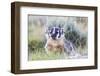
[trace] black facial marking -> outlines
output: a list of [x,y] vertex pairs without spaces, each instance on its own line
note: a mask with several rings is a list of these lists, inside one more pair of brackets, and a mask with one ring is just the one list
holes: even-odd
[[60,38],[63,33],[63,29],[60,27],[55,26],[53,27],[52,27],[48,29],[49,33],[49,35],[53,38],[51,39],[55,39]]

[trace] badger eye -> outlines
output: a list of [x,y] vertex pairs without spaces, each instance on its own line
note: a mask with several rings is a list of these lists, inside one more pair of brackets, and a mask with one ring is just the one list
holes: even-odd
[[52,31],[48,32],[51,33],[52,33]]
[[59,30],[55,31],[58,32],[58,31]]

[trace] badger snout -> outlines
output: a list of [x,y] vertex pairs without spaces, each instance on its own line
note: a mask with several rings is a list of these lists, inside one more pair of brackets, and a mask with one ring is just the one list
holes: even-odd
[[57,35],[53,34],[51,35],[52,39],[56,40],[56,36]]

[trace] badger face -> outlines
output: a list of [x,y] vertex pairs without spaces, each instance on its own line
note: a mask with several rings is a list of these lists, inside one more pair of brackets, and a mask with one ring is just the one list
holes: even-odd
[[49,38],[53,38],[51,39],[56,40],[61,38],[65,35],[64,34],[63,28],[62,28],[58,26],[55,26],[48,28],[47,32],[48,30],[48,34]]

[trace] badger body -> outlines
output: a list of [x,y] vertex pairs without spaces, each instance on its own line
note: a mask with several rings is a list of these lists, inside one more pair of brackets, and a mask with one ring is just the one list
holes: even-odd
[[51,51],[56,52],[60,52],[60,53],[64,52],[64,43],[63,39],[60,39],[54,40],[51,38],[49,39],[48,40],[46,44],[46,46],[47,50],[53,52]]
[[77,54],[75,50],[75,47],[71,41],[65,39],[64,34],[64,29],[60,27],[56,26],[57,27],[51,27],[47,29],[46,36],[47,41],[45,46],[45,50],[47,53],[50,52],[54,52],[57,53],[55,52],[64,53],[68,56],[75,56]]
[[63,28],[62,28],[58,26],[54,26],[49,28],[46,30],[46,37],[47,41],[45,47],[46,52],[50,51],[53,52],[63,52],[64,50],[64,40],[63,42],[64,38],[63,40],[64,36]]

